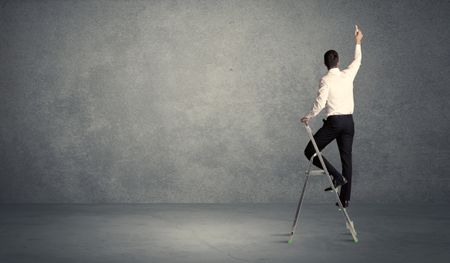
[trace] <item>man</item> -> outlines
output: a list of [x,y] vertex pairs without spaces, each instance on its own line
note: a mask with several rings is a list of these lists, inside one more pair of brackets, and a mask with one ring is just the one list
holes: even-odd
[[[336,138],[342,165],[342,176],[324,157],[323,159],[327,169],[333,178],[333,183],[335,187],[341,187],[339,197],[344,207],[348,207],[350,199],[352,172],[352,147],[354,132],[354,124],[352,115],[354,110],[353,91],[353,82],[361,63],[361,42],[363,35],[356,25],[355,28],[355,52],[354,59],[350,65],[345,69],[341,71],[339,68],[339,57],[337,52],[333,50],[327,51],[324,55],[324,62],[328,69],[327,75],[323,76],[320,82],[318,94],[313,105],[312,109],[308,114],[301,118],[301,122],[306,124],[325,107],[327,118],[323,120],[324,124],[315,134],[314,138],[320,151]],[[304,153],[309,160],[315,152],[311,140],[305,149]],[[318,157],[314,157],[313,164],[322,169],[323,169]],[[333,189],[329,187],[324,191],[329,191]]]

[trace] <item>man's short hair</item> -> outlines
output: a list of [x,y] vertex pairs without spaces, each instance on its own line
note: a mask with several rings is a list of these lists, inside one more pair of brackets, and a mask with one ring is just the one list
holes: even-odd
[[324,55],[324,62],[328,69],[332,69],[331,68],[337,67],[338,61],[339,63],[339,58],[338,53],[334,50],[328,50]]

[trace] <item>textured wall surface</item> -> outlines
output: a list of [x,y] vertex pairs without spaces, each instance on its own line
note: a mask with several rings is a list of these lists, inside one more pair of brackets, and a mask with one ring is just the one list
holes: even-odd
[[[450,1],[440,1],[303,1],[82,1],[0,1],[0,202],[293,202],[297,200],[306,164],[303,153],[308,137],[297,119],[308,111],[316,94],[319,80],[326,70],[322,63],[323,52],[335,48],[341,55],[341,65],[346,66],[352,59],[354,47],[354,24],[359,24],[364,33],[362,66],[355,81],[355,121],[353,202],[450,202],[450,196],[450,44]],[[308,190],[308,200],[329,202],[332,196],[322,192],[325,178],[313,180]],[[340,168],[336,144],[332,143],[324,152]],[[321,116],[312,122],[314,130],[321,126]]]

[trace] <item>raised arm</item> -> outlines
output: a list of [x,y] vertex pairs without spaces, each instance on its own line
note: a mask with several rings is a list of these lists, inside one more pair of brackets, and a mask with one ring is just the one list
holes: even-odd
[[348,67],[344,70],[343,70],[346,74],[350,74],[353,78],[355,77],[361,64],[362,57],[361,44],[362,38],[363,36],[362,31],[359,30],[357,26],[355,26],[355,50],[354,59]]

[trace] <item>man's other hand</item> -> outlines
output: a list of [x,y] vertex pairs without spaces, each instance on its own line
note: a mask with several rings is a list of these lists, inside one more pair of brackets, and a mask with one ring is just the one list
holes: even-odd
[[302,117],[300,120],[300,122],[305,123],[303,124],[308,125],[309,119],[311,118],[306,117]]

